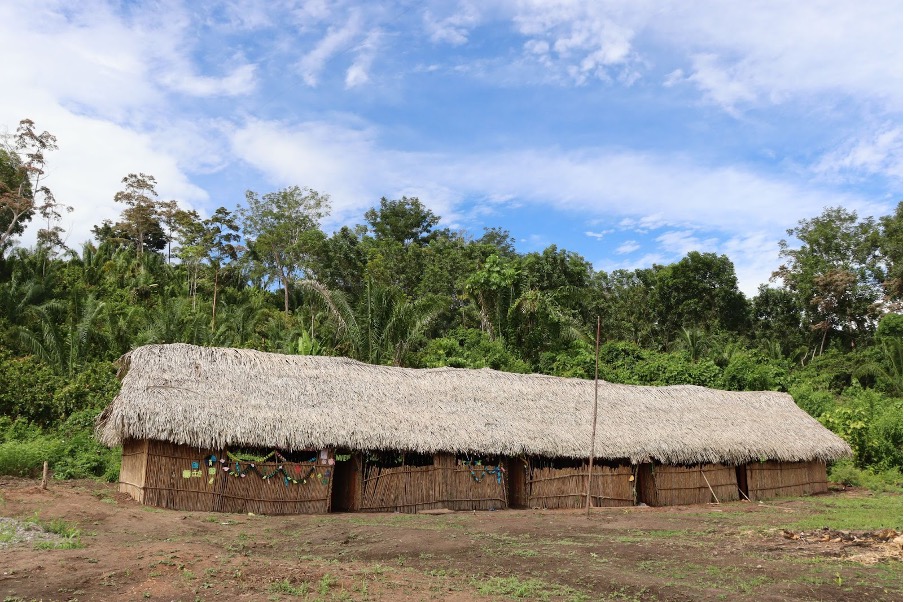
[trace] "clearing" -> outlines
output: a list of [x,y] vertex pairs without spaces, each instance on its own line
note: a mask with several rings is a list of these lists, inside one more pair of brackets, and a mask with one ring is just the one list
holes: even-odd
[[0,598],[6,601],[235,600],[513,600],[732,600],[900,600],[902,596],[901,532],[902,496],[843,490],[809,498],[777,500],[761,504],[742,502],[690,507],[596,509],[589,520],[581,511],[502,511],[435,515],[347,514],[272,517],[175,511],[144,507],[116,491],[116,485],[86,481],[54,482],[44,491],[36,481],[5,478],[0,489]]

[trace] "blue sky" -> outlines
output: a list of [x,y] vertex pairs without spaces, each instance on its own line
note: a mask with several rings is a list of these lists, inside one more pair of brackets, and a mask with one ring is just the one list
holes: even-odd
[[[777,243],[799,219],[817,216],[824,207],[842,205],[864,216],[889,214],[902,195],[902,7],[900,1],[723,2],[719,1],[368,2],[109,2],[0,2],[0,53],[4,58],[0,125],[11,132],[24,116],[58,136],[60,149],[49,157],[49,187],[76,211],[63,218],[71,247],[89,238],[91,226],[120,212],[112,199],[124,174],[141,171],[156,176],[161,198],[171,198],[206,215],[219,206],[236,207],[248,188],[262,193],[297,183],[331,195],[334,210],[324,228],[356,223],[382,197],[417,196],[443,218],[442,224],[480,235],[484,226],[510,229],[521,251],[541,250],[551,243],[580,253],[598,269],[635,268],[676,261],[691,250],[725,253],[735,262],[742,290],[751,295],[778,265]],[[33,227],[21,243],[34,241]]]

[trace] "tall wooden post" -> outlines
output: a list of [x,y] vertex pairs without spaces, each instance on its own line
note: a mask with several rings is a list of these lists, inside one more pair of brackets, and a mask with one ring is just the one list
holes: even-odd
[[591,442],[588,466],[587,485],[587,495],[586,504],[587,516],[589,517],[592,504],[591,491],[593,467],[595,452],[595,445],[597,425],[598,405],[598,380],[599,358],[600,324],[600,319],[599,315],[597,321],[595,353],[594,402]]

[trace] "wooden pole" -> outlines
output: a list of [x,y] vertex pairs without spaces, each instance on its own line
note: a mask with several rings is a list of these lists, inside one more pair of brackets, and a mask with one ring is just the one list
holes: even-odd
[[47,461],[43,461],[43,470],[41,486],[42,489],[46,490],[48,486],[49,469],[49,465]]
[[600,318],[598,315],[596,332],[595,355],[594,399],[592,430],[590,452],[588,466],[587,484],[586,505],[587,516],[589,517],[592,504],[591,495],[592,475],[595,452],[595,444],[597,424],[598,406],[598,382],[599,360],[600,322]]
[[706,476],[702,466],[701,465],[700,470],[701,474],[703,477],[712,495],[715,500],[716,504],[720,504],[720,502],[714,491],[711,486]]

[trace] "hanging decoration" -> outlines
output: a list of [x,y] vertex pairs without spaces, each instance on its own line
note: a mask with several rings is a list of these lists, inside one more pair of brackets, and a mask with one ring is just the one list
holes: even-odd
[[487,476],[494,476],[498,485],[502,483],[505,470],[501,464],[494,467],[483,465],[481,460],[472,460],[466,456],[465,465],[468,467],[471,477],[475,482],[479,483]]
[[[209,477],[208,484],[212,485],[219,470],[235,478],[245,478],[249,475],[255,475],[264,480],[268,480],[281,477],[285,486],[293,484],[306,484],[310,481],[316,481],[323,485],[328,485],[331,474],[331,468],[322,468],[317,465],[318,456],[314,456],[305,463],[296,463],[287,461],[279,452],[275,450],[260,460],[255,461],[243,459],[227,452],[225,457],[218,457],[214,454],[205,457],[198,461],[191,461],[191,470],[183,470],[183,478],[203,477],[205,473]],[[269,472],[264,472],[257,464],[262,464],[273,458],[276,462],[276,468]],[[302,464],[310,464],[306,472]],[[206,471],[201,469],[202,465],[206,467]]]

